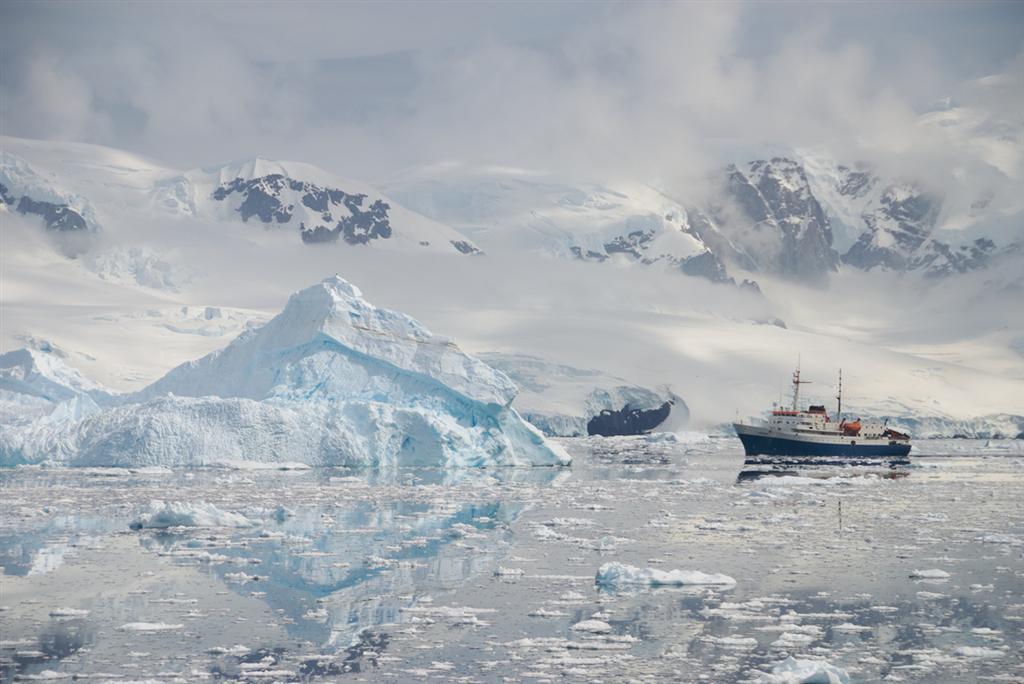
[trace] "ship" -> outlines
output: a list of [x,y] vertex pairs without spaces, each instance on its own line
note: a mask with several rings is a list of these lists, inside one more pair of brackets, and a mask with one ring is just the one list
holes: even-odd
[[777,405],[765,423],[759,425],[736,422],[733,426],[744,447],[747,456],[786,457],[832,458],[838,463],[852,463],[864,460],[886,459],[907,460],[911,449],[910,436],[881,423],[862,421],[859,417],[848,421],[842,417],[842,375],[840,369],[837,413],[831,418],[823,405],[811,405],[805,410],[800,409],[800,386],[809,382],[801,379],[799,365],[792,376],[793,392],[792,406],[788,409]]

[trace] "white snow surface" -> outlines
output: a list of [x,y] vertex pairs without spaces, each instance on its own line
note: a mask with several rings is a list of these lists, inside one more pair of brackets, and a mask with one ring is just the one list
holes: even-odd
[[675,586],[698,585],[721,586],[735,586],[736,582],[734,578],[720,573],[711,574],[698,571],[677,569],[669,571],[665,571],[651,568],[641,568],[616,562],[610,562],[601,566],[597,572],[595,580],[597,584],[610,587],[627,585],[660,586]]
[[[0,465],[48,461],[77,466],[189,466],[231,461],[386,467],[396,465],[467,466],[494,465],[561,465],[571,461],[562,448],[549,442],[510,407],[517,389],[505,375],[461,351],[450,339],[436,336],[410,317],[373,306],[349,283],[336,275],[293,295],[282,313],[263,326],[245,331],[224,349],[174,369],[157,382],[137,393],[106,398],[107,407],[82,416],[51,413],[31,423],[4,425],[0,437]],[[21,370],[9,384],[17,402],[37,401],[48,380]],[[73,387],[84,386],[77,375],[58,369],[69,385],[64,394],[76,397]],[[34,385],[15,380],[38,377]],[[17,358],[36,358],[23,350]]]

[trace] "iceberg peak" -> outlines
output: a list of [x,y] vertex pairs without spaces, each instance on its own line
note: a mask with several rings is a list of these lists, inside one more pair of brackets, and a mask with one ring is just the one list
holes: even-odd
[[336,274],[321,281],[322,286],[333,294],[353,298],[362,298],[362,292],[358,287],[343,278],[340,275]]
[[440,386],[464,399],[508,408],[518,391],[509,377],[462,351],[451,339],[433,334],[426,327],[408,315],[376,307],[362,297],[358,288],[339,276],[333,276],[292,295],[282,311],[264,326],[246,331],[225,348],[196,361],[183,364],[137,394],[140,399],[154,398],[172,392],[178,396],[219,396],[261,400],[276,396],[357,396],[375,400],[383,395],[380,384],[400,375],[423,386]]

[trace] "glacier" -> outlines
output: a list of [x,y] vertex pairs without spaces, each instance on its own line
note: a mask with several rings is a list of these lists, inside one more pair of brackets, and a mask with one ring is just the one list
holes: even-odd
[[[518,390],[507,376],[459,349],[452,340],[434,334],[408,315],[374,307],[356,287],[337,275],[293,295],[281,313],[261,327],[249,328],[223,349],[181,365],[138,393],[111,394],[91,384],[56,358],[24,349],[0,357],[11,368],[0,377],[5,419],[0,427],[0,466],[46,462],[76,466],[204,466],[223,462],[300,463],[316,466],[389,467],[424,466],[428,467],[566,465],[572,460],[560,446],[549,441],[510,406]],[[15,407],[31,407],[35,419],[27,420]]]
[[524,418],[548,436],[573,437],[600,434],[605,436],[639,434],[655,430],[663,431],[684,428],[689,418],[689,410],[684,400],[672,392],[669,387],[647,388],[598,370],[577,368],[532,355],[495,352],[486,352],[479,355],[486,363],[508,375],[520,389],[513,405]]

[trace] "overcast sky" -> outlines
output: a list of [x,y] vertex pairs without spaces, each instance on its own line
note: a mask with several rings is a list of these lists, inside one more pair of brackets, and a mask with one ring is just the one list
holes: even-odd
[[916,117],[943,96],[970,94],[970,81],[993,74],[1009,74],[1011,87],[987,104],[1000,116],[1020,118],[1024,96],[1024,2],[777,4],[463,2],[455,3],[97,3],[79,2],[0,3],[0,128],[7,135],[99,143],[142,153],[183,168],[254,156],[309,161],[350,176],[382,179],[401,169],[440,160],[525,166],[609,177],[619,175],[682,182],[725,154],[765,144],[825,145],[843,157],[910,159],[923,166],[949,151],[914,128]]

